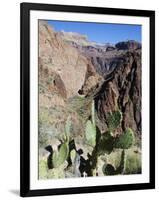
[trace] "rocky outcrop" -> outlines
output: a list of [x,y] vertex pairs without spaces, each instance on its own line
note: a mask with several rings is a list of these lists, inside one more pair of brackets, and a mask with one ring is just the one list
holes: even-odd
[[96,44],[94,43],[89,41],[86,35],[84,35],[77,33],[73,32],[69,32],[61,31],[62,32],[58,32],[58,35],[66,42],[70,44],[71,43],[72,45],[85,46]]
[[105,50],[107,46],[111,46],[110,45],[109,43],[104,44],[91,41],[89,39],[87,36],[88,35],[84,35],[76,32],[69,32],[61,31],[59,32],[58,33],[58,34],[63,40],[69,44],[70,44],[75,47],[80,48],[92,48],[94,47],[98,49],[101,49]]
[[137,42],[133,40],[128,40],[130,41],[125,41],[117,43],[115,46],[118,50],[132,50],[141,49],[141,43]]
[[111,51],[115,50],[115,47],[113,46],[108,46],[106,49],[106,51]]
[[91,55],[91,61],[94,66],[96,66],[96,71],[101,75],[104,77],[107,73],[108,74],[116,68],[119,61],[120,60],[122,60],[122,57],[120,56],[114,55],[110,55],[110,57],[102,56]]

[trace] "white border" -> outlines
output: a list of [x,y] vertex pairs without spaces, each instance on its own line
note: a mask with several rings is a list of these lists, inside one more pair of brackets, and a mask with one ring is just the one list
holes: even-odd
[[[138,17],[124,16],[108,15],[75,13],[38,11],[31,11],[30,14],[30,189],[49,189],[58,188],[88,186],[111,185],[125,184],[138,183],[149,183],[149,17]],[[111,23],[134,24],[138,24],[142,25],[142,98],[142,117],[142,175],[125,175],[101,177],[73,178],[64,179],[42,180],[38,180],[38,102],[38,38],[38,19],[55,20],[69,21],[71,20],[75,21],[100,22]]]

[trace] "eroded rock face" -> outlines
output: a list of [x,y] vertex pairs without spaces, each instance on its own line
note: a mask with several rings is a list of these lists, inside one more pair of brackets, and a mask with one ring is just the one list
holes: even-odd
[[[87,67],[93,71],[93,67],[90,61],[84,56],[75,48],[63,41],[62,37],[57,33],[44,21],[39,21],[39,64],[40,70],[41,70],[39,74],[47,74],[48,79],[53,77],[53,73],[56,78],[50,83],[50,87],[56,86],[56,88],[59,88],[59,92],[62,88],[62,96],[68,98],[72,96],[77,95],[79,90],[84,82],[87,71]],[[42,83],[41,79],[40,80]]]
[[99,118],[104,122],[106,122],[106,120],[108,112],[111,112],[119,108],[122,112],[123,113],[123,117],[120,131],[124,131],[127,128],[131,127],[136,134],[140,135],[141,133],[141,55],[142,54],[133,52],[134,53],[128,52],[127,52],[124,58],[124,62],[119,62],[117,67],[112,73],[107,76],[105,81],[102,86],[101,89],[95,99],[96,107],[96,109],[98,113]]
[[89,58],[95,69],[97,73],[98,73],[102,76],[104,76],[112,71],[116,68],[119,61],[120,60],[122,60],[123,56],[125,53],[125,51],[131,50],[140,50],[141,48],[141,43],[137,42],[138,41],[131,40],[119,42],[117,44],[113,45],[108,43],[106,44],[100,44],[94,43],[90,41],[86,37],[76,33],[73,33],[59,32],[59,36],[60,34],[65,42],[66,41],[69,44],[74,47],[85,56]]
[[108,113],[116,110],[120,109],[123,115],[121,126],[116,130],[119,134],[123,132],[127,128],[131,128],[137,135],[141,136],[141,52],[139,51],[137,52],[125,52],[125,56],[124,54],[121,60],[120,58],[116,63],[116,68],[112,72],[108,74],[104,77],[104,81],[102,83],[101,79],[96,79],[96,87],[94,83],[94,91],[92,88],[92,84],[87,81],[90,79],[87,79],[82,87],[81,93],[87,97],[93,95],[95,100],[95,105],[98,116],[101,122],[101,129],[106,129],[106,120],[108,116]]

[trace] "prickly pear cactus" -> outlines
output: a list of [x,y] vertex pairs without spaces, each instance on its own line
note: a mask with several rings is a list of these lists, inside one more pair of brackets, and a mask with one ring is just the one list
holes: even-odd
[[115,175],[116,173],[114,166],[110,164],[104,164],[103,167],[103,174],[106,175]]
[[132,130],[133,129],[128,128],[124,133],[115,139],[115,142],[114,147],[117,148],[124,149],[128,149],[133,145],[134,139],[134,134]]
[[111,132],[110,131],[106,131],[108,132],[103,133],[100,138],[98,146],[98,153],[99,155],[103,154],[107,153],[105,154],[110,154],[112,151],[114,147],[114,137],[113,137]]
[[116,110],[118,111],[114,111],[110,113],[108,113],[107,121],[108,127],[110,131],[114,131],[120,124],[122,119],[122,114],[120,110]]
[[86,128],[85,132],[86,140],[87,144],[88,144],[93,147],[96,145],[96,128],[95,127],[89,119],[86,124]]
[[71,127],[71,122],[70,117],[68,117],[65,125],[65,133],[67,141],[69,140]]
[[88,120],[86,124],[86,128],[85,132],[86,140],[87,144],[93,147],[95,147],[96,143],[96,131],[95,118],[95,114],[94,101],[92,101],[92,121]]
[[76,156],[76,152],[74,148],[73,150],[71,150],[70,154],[71,162],[74,163]]
[[121,158],[120,165],[118,170],[118,174],[124,174],[125,170],[126,160],[126,153],[124,149],[123,149],[121,154]]
[[49,171],[49,178],[55,178],[56,179],[61,178],[65,178],[65,168],[66,168],[68,163],[67,162],[66,160],[65,162],[58,167],[59,168],[54,168],[50,170]]
[[95,127],[96,126],[95,119],[95,104],[93,99],[92,104],[92,111],[91,109],[92,115],[92,123]]
[[69,148],[68,143],[63,143],[60,147],[59,151],[54,151],[53,156],[53,167],[56,168],[63,164],[67,158],[69,153]]

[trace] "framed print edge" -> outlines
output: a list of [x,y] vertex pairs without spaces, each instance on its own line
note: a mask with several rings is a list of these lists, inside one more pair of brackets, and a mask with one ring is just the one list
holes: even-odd
[[[21,3],[20,8],[20,14],[21,12],[20,20],[21,32],[20,47],[21,51],[20,58],[20,99],[21,102],[20,107],[20,167],[20,196],[24,197],[31,196],[57,195],[66,194],[88,193],[101,192],[119,191],[130,190],[151,189],[155,188],[155,127],[155,11],[143,10],[120,9],[114,8],[85,7],[82,6],[60,5],[25,3]],[[112,14],[117,15],[149,17],[150,21],[150,115],[149,119],[150,123],[150,129],[149,133],[150,139],[150,164],[149,171],[150,181],[147,183],[127,184],[115,185],[105,185],[95,186],[77,187],[63,188],[41,189],[34,189],[36,190],[30,188],[30,11],[32,10],[52,11],[67,12],[92,13],[97,14]]]
[[27,196],[30,190],[30,160],[30,155],[29,151],[30,143],[30,114],[29,109],[30,111],[30,100],[29,102],[30,97],[30,93],[29,74],[30,74],[29,69],[30,69],[29,64],[29,16],[29,9],[27,9],[27,4],[21,4],[20,7],[20,20],[21,30],[20,35],[21,39],[20,44],[21,53],[20,58],[21,56],[20,65],[20,95],[20,103],[21,101],[20,108],[20,120],[21,118],[20,125],[20,195],[23,196]]
[[150,18],[150,182],[153,188],[155,188],[155,12],[152,12]]

